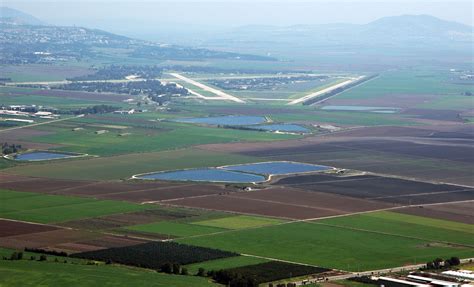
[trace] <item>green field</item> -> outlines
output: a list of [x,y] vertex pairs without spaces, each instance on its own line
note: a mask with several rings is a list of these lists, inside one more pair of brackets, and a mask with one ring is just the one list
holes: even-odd
[[443,220],[434,219],[423,217],[402,214],[391,212],[379,212],[373,213],[328,219],[317,221],[318,223],[370,231],[397,235],[418,238],[429,241],[434,241],[447,242],[457,244],[465,244],[474,247],[474,229],[472,225]]
[[208,261],[194,264],[186,265],[190,274],[195,274],[198,272],[199,268],[203,268],[207,271],[212,270],[219,270],[223,269],[239,267],[248,265],[252,265],[262,263],[270,261],[268,260],[254,257],[242,256],[235,256],[227,258]]
[[107,215],[117,213],[132,212],[151,208],[148,206],[118,201],[104,200],[97,200],[88,198],[84,198],[54,195],[49,195],[34,193],[10,191],[11,190],[0,190],[0,198],[2,203],[0,206],[0,217],[19,220],[43,223],[53,223],[85,218]]
[[412,107],[427,109],[442,109],[465,110],[473,105],[473,101],[472,97],[462,95],[467,91],[474,92],[472,85],[462,85],[452,82],[457,76],[452,74],[446,70],[440,70],[436,68],[429,69],[424,67],[420,69],[410,70],[401,70],[385,72],[378,77],[356,88],[348,90],[338,95],[336,99],[347,100],[368,100],[378,98],[386,98],[388,99],[394,95],[410,95],[414,98],[418,95],[432,95],[431,100],[427,101],[423,101]]
[[63,109],[70,109],[82,107],[89,106],[104,104],[119,106],[123,104],[116,102],[94,100],[90,100],[80,99],[68,97],[61,97],[38,95],[35,93],[35,89],[23,88],[0,87],[0,104],[5,105],[31,105],[33,104],[46,106]]
[[217,232],[224,231],[227,229],[214,227],[196,225],[184,223],[169,221],[163,221],[159,222],[139,225],[132,226],[125,228],[130,230],[143,232],[150,233],[157,233],[163,235],[167,235],[173,237],[185,237],[197,235],[216,233]]
[[242,229],[249,228],[258,227],[275,224],[283,222],[283,220],[268,218],[251,216],[241,215],[236,216],[228,217],[193,222],[192,224],[203,226],[215,227],[219,228],[232,229]]
[[80,179],[99,179],[101,180],[129,178],[135,174],[158,171],[188,168],[194,168],[212,166],[219,166],[231,164],[246,163],[261,161],[252,157],[193,149],[178,150],[150,153],[140,153],[117,156],[93,158],[69,161],[62,161],[24,165],[19,166],[6,170],[13,173],[53,178]]
[[132,134],[128,136],[119,136],[118,132],[110,130],[104,134],[94,133],[102,128],[86,128],[80,131],[73,131],[72,129],[49,126],[49,127],[40,127],[54,133],[52,134],[25,139],[37,142],[55,144],[66,146],[58,150],[105,156],[139,152],[158,151],[183,148],[195,145],[249,141],[269,141],[276,140],[295,139],[299,137],[294,135],[267,133],[256,131],[251,131],[206,127],[184,124],[164,123],[155,124],[157,129],[129,129],[125,131]]
[[378,77],[356,88],[344,92],[337,96],[339,99],[363,99],[388,96],[392,94],[412,94],[455,95],[459,95],[467,90],[472,90],[472,86],[471,88],[461,85],[452,84],[450,80],[452,76],[447,70],[441,70],[424,68],[416,70],[408,70],[408,69],[385,72]]
[[[198,287],[217,286],[204,278],[191,276],[168,275],[150,270],[114,265],[107,265],[103,264],[95,265],[87,265],[88,261],[80,259],[52,256],[48,255],[46,261],[38,262],[40,254],[28,252],[24,252],[24,260],[0,260],[0,286],[4,287],[17,286],[109,286],[149,286],[166,287],[170,286],[183,287],[194,286]],[[8,258],[14,250],[0,248],[0,255]],[[35,256],[36,260],[30,260],[30,256]]]
[[[422,240],[368,231],[356,230],[349,228],[334,227],[315,223],[294,223],[265,227],[179,240],[178,242],[216,248],[230,251],[315,265],[353,271],[379,269],[423,262],[439,257],[457,256],[462,257],[473,257],[474,249],[465,247],[455,247],[432,240]],[[440,234],[447,230],[439,229]],[[412,229],[414,235],[418,229]]]

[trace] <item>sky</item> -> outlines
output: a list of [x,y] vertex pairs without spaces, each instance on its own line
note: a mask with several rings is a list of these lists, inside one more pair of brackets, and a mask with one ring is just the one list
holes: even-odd
[[157,0],[125,1],[103,0],[99,1],[89,0],[78,1],[74,0],[49,1],[33,0],[3,0],[1,5],[17,9],[31,14],[49,24],[58,25],[73,25],[103,29],[108,31],[130,36],[143,36],[162,33],[167,30],[170,34],[197,31],[201,33],[208,31],[222,31],[234,27],[248,25],[277,25],[282,26],[304,24],[350,23],[363,24],[385,16],[393,16],[405,14],[429,14],[444,19],[473,25],[473,0],[449,0],[441,1],[419,0],[336,0],[332,1],[324,0],[301,1],[295,0],[278,1],[266,0],[208,0],[204,2],[196,0]]

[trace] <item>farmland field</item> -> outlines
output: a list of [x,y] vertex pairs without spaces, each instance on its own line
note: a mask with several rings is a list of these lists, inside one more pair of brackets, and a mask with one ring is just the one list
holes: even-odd
[[257,227],[275,224],[283,222],[283,221],[276,219],[260,217],[246,216],[242,215],[240,216],[236,216],[213,219],[202,221],[193,222],[193,224],[203,226],[207,226],[220,228],[233,229],[239,229]]
[[18,192],[5,190],[0,190],[0,198],[2,198],[2,204],[0,208],[0,216],[5,218],[44,223],[58,222],[82,218],[98,216],[116,213],[130,212],[147,209],[147,206],[133,204],[115,201],[98,200],[65,196],[53,195],[44,195],[33,193]]
[[74,161],[74,165],[68,162],[61,162],[49,163],[43,168],[39,169],[37,165],[22,166],[15,169],[10,169],[11,172],[24,175],[72,179],[98,179],[102,180],[113,179],[129,178],[134,174],[175,169],[194,168],[212,166],[219,166],[234,163],[245,163],[255,161],[252,157],[220,153],[200,151],[193,149],[178,150],[148,153],[135,153],[117,156]]
[[196,235],[200,235],[205,234],[214,233],[225,230],[224,228],[213,227],[194,225],[184,223],[172,222],[159,222],[155,223],[151,223],[147,224],[128,227],[127,229],[144,232],[151,233],[156,233],[161,234],[166,236],[181,237],[186,237]]
[[[375,287],[351,280],[353,276],[393,274],[431,267],[429,263],[444,260],[443,268],[474,257],[474,86],[472,66],[472,26],[451,22],[469,18],[436,8],[453,18],[448,22],[426,14],[397,16],[391,15],[366,23],[354,7],[361,23],[317,24],[319,9],[313,18],[283,19],[290,13],[314,4],[309,2],[286,9],[277,23],[264,18],[275,18],[274,5],[256,4],[235,7],[217,15],[229,23],[244,10],[260,14],[259,23],[212,30],[197,21],[212,21],[211,26],[221,24],[212,12],[226,3],[200,14],[206,5],[173,5],[175,22],[190,22],[186,26],[141,25],[137,38],[79,26],[23,25],[18,17],[0,17],[1,28],[0,83],[0,286],[200,286],[259,287],[300,285],[324,287]],[[190,20],[182,18],[190,7],[196,7]],[[154,9],[157,22],[167,9]],[[116,21],[134,11],[116,14]],[[134,35],[133,20],[130,24],[128,35]],[[314,23],[289,23],[300,19]]]
[[[29,260],[29,256],[34,256],[39,259],[39,254],[27,253],[28,257],[22,260],[11,261],[3,260],[0,266],[0,276],[2,279],[2,286],[38,286],[38,282],[48,286],[90,286],[99,284],[105,286],[119,286],[142,285],[162,287],[174,286],[181,287],[195,286],[197,287],[216,286],[203,278],[187,276],[175,276],[158,273],[154,271],[127,267],[101,264],[99,265],[86,265],[87,261],[68,258],[64,258],[58,257],[48,258],[46,262],[33,261]],[[0,254],[8,256],[14,251],[12,250],[2,249]],[[58,258],[60,262],[54,262],[54,258]],[[62,263],[65,259],[68,263]]]
[[186,266],[191,274],[195,274],[198,272],[199,268],[203,268],[208,271],[211,270],[219,270],[223,269],[239,267],[244,266],[268,262],[269,260],[259,258],[244,256],[235,256],[237,257],[232,257],[207,261],[204,262],[191,264]]
[[[474,255],[474,249],[470,247],[454,247],[447,244],[438,243],[434,240],[424,240],[402,237],[395,235],[329,226],[316,223],[293,223],[250,230],[245,230],[228,233],[178,240],[183,243],[204,246],[212,246],[220,249],[267,257],[314,265],[353,271],[385,268],[423,262],[437,256],[452,256],[469,257]],[[444,232],[442,228],[437,232]],[[417,230],[415,225],[413,233]]]

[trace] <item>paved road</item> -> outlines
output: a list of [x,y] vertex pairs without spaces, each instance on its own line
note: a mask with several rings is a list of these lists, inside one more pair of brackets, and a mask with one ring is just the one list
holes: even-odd
[[183,76],[177,73],[171,73],[169,74],[181,80],[200,88],[204,90],[212,93],[215,94],[221,98],[222,98],[239,103],[245,103],[245,101],[236,97],[206,85],[191,79]]
[[324,94],[332,91],[338,88],[340,88],[350,84],[361,79],[363,77],[361,76],[362,77],[353,78],[337,84],[331,86],[310,94],[294,100],[288,103],[288,105],[293,105],[304,102],[312,98],[314,98]]

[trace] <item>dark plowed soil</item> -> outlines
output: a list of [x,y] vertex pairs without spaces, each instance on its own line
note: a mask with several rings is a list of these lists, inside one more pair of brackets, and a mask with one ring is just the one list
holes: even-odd
[[400,209],[396,210],[396,212],[439,219],[454,221],[469,224],[474,224],[474,200],[473,202],[445,204],[432,206],[416,207],[412,207]]
[[4,237],[20,235],[33,233],[40,232],[50,231],[59,229],[59,228],[51,226],[37,224],[20,222],[8,220],[0,219],[0,237]]

